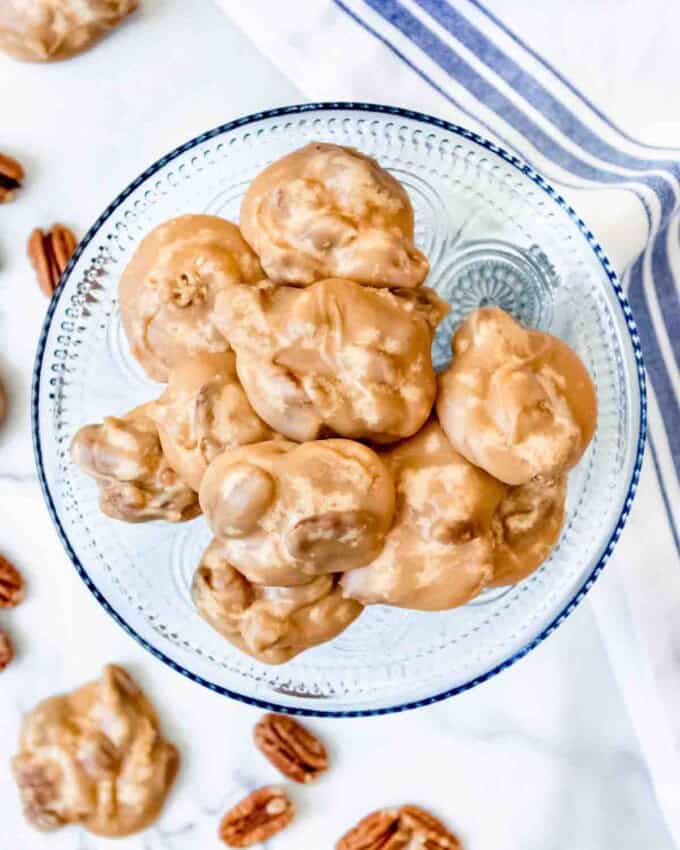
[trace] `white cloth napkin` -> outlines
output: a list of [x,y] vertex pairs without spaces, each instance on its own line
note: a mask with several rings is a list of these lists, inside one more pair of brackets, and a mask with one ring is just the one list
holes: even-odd
[[[622,277],[639,326],[648,372],[650,436],[639,492],[628,527],[603,577],[608,592],[595,594],[592,605],[650,769],[658,798],[676,842],[680,846],[680,418],[678,403],[680,351],[680,215],[680,112],[677,108],[677,54],[658,33],[680,31],[680,6],[667,0],[652,0],[644,4],[606,0],[560,4],[558,23],[554,4],[491,0],[495,13],[476,0],[252,0],[217,0],[249,37],[310,99],[370,101],[398,105],[437,115],[474,129],[517,153],[557,186],[593,229]],[[624,132],[588,98],[595,79],[601,96],[636,120]],[[660,143],[675,141],[678,148],[664,148],[635,140],[635,128]],[[676,106],[675,124],[663,126],[664,100]],[[568,76],[543,59],[545,54],[569,64]],[[513,24],[520,16],[524,39]],[[650,101],[660,120],[650,119]]]

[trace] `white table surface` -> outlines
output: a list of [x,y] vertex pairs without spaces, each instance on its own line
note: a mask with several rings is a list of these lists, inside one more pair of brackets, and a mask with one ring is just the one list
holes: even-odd
[[[221,846],[215,835],[220,814],[246,790],[277,779],[276,773],[252,748],[249,733],[259,713],[208,692],[163,666],[130,640],[99,607],[77,577],[53,532],[35,477],[30,438],[29,397],[32,360],[45,306],[25,257],[25,238],[32,227],[63,220],[81,236],[109,200],[156,157],[202,130],[248,112],[303,99],[208,0],[145,0],[143,12],[115,35],[75,61],[47,67],[23,65],[0,56],[0,150],[20,157],[29,172],[25,187],[16,202],[0,208],[0,374],[10,393],[11,415],[0,435],[0,550],[22,567],[28,582],[28,598],[16,611],[2,612],[0,626],[12,629],[18,656],[0,680],[0,850],[88,850],[113,845],[73,827],[45,836],[25,826],[7,764],[16,747],[21,715],[43,697],[89,680],[109,660],[127,665],[157,703],[165,730],[182,751],[180,776],[157,826],[115,844],[126,850],[208,850]],[[652,793],[649,778],[587,602],[545,643],[516,666],[481,687],[431,708],[380,719],[309,721],[331,747],[332,769],[316,786],[293,791],[300,811],[295,825],[268,843],[272,850],[322,850],[371,808],[408,801],[428,806],[459,832],[469,850],[611,850],[668,850],[672,847]],[[607,570],[592,594],[607,594]]]

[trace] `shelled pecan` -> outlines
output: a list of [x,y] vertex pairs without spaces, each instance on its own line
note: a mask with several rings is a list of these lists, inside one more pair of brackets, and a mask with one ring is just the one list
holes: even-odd
[[14,565],[0,554],[0,608],[14,607],[22,600],[24,592],[24,583],[22,575]]
[[419,807],[410,805],[405,805],[395,809],[379,810],[368,815],[342,837],[336,844],[336,850],[405,850],[416,847],[426,850],[462,850],[462,846],[458,840],[438,819]]
[[12,200],[16,192],[20,187],[25,175],[22,165],[15,159],[7,155],[0,153],[0,203],[8,202]]
[[258,748],[280,772],[290,779],[300,783],[309,783],[328,768],[328,756],[324,745],[310,732],[291,717],[266,713],[256,725],[254,731],[254,739]]
[[399,814],[397,810],[378,810],[366,816],[343,836],[336,844],[336,850],[404,850],[408,844],[409,838],[408,834],[400,829]]
[[12,660],[14,656],[14,651],[12,642],[8,634],[4,630],[0,629],[0,671],[4,670]]
[[76,237],[70,229],[61,224],[55,224],[47,231],[37,228],[32,231],[28,241],[27,252],[30,260],[35,269],[40,288],[50,299],[77,244]]
[[422,835],[422,844],[423,850],[460,850],[461,845],[457,838],[436,818],[428,812],[418,806],[406,805],[401,807],[399,811],[402,827],[410,832],[414,839]]
[[225,814],[220,824],[219,837],[228,845],[235,848],[247,847],[267,840],[290,824],[295,812],[293,804],[282,789],[270,786],[265,786],[253,792]]

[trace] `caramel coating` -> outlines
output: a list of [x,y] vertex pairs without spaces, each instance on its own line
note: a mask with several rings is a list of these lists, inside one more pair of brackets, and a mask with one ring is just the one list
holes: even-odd
[[537,478],[523,485],[509,487],[468,462],[454,449],[438,422],[431,420],[416,436],[380,453],[397,483],[397,507],[395,521],[380,555],[370,564],[345,574],[340,581],[345,595],[365,604],[381,603],[416,609],[444,610],[467,602],[487,586],[514,584],[538,568],[548,556],[558,539],[564,520],[567,481],[566,474],[553,479]]
[[52,830],[70,823],[78,823],[94,834],[112,837],[128,835],[143,829],[157,818],[177,772],[179,757],[176,748],[161,736],[157,716],[151,704],[126,671],[114,665],[106,665],[100,680],[89,683],[71,693],[50,698],[40,703],[25,717],[21,732],[19,753],[12,759],[12,770],[21,795],[25,816],[39,830]]
[[192,590],[193,599],[201,616],[222,635],[244,652],[267,664],[282,664],[307,649],[334,638],[359,616],[363,607],[356,601],[343,599],[336,576],[322,575],[295,587],[270,587],[253,584],[230,564],[222,541],[215,539],[207,549],[194,575]]
[[216,299],[215,321],[237,354],[237,372],[254,410],[276,431],[301,443],[331,433],[350,438],[389,442],[414,434],[429,416],[436,394],[436,381],[431,358],[431,343],[434,329],[449,307],[430,289],[388,291],[369,288],[347,280],[329,279],[306,288],[230,285]]
[[508,585],[518,582],[536,570],[546,559],[558,540],[564,521],[567,484],[566,474],[552,479],[536,478],[525,484],[509,488],[494,517],[492,527],[495,539],[495,553],[493,585]]
[[199,354],[171,370],[166,390],[150,408],[150,415],[156,423],[163,452],[169,464],[189,487],[198,492],[207,465],[224,449],[272,439],[273,433],[254,411],[237,377],[234,353],[230,351],[217,354]]
[[133,354],[151,378],[163,382],[167,381],[170,369],[196,354],[221,352],[229,348],[211,320],[216,296],[228,283],[239,282],[251,283],[263,279],[263,274],[256,257],[243,239],[237,226],[220,218],[206,215],[185,215],[160,224],[143,239],[122,275],[119,285],[119,297],[121,320]]
[[303,585],[315,576],[352,569],[370,562],[380,552],[394,513],[394,483],[385,465],[374,451],[358,443],[341,439],[331,439],[298,445],[284,441],[272,441],[225,451],[208,468],[200,489],[200,502],[213,533],[220,538],[225,558],[250,581],[260,584],[278,586]]
[[584,365],[574,351],[562,341],[548,333],[525,329],[503,310],[487,306],[473,312],[455,333],[452,341],[453,361],[440,376],[437,411],[441,424],[455,448],[470,461],[506,483],[517,485],[525,483],[536,476],[554,477],[574,466],[582,456],[594,433],[597,414],[597,402],[594,385]]
[[424,281],[429,270],[428,259],[414,246],[414,219],[412,206],[403,186],[373,159],[352,148],[323,143],[311,143],[273,163],[256,177],[243,198],[240,219],[242,234],[258,255],[269,279],[278,284],[307,285],[326,278],[340,277],[379,287],[417,287]]
[[150,417],[150,405],[142,405],[120,418],[107,416],[101,424],[83,426],[76,434],[71,445],[71,458],[82,470],[96,479],[100,490],[100,509],[111,518],[134,523],[160,519],[175,523],[191,519],[200,513],[196,493],[180,480],[163,455],[156,425]]
[[368,565],[344,574],[341,579],[344,595],[365,604],[385,604],[418,610],[445,610],[464,604],[492,582],[494,574],[494,538],[491,521],[508,488],[481,470],[469,463],[453,448],[436,420],[431,420],[418,434],[380,454],[394,477],[397,490],[397,504],[395,520],[379,556]]
[[138,0],[3,0],[0,4],[0,49],[20,60],[39,62],[62,60],[86,50],[137,8]]

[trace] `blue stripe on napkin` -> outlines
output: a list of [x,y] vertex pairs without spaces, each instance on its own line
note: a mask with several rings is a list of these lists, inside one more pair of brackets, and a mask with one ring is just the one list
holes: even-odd
[[[398,30],[477,99],[495,112],[509,125],[527,139],[544,156],[579,178],[601,184],[618,185],[631,179],[621,175],[593,165],[579,158],[566,149],[533,121],[529,115],[523,111],[488,80],[479,73],[455,51],[397,0],[363,0],[366,4]],[[658,196],[664,221],[670,214],[677,202],[672,182],[660,175],[648,173],[640,176],[636,175],[635,179],[650,186]],[[538,110],[542,104],[532,103]],[[571,140],[580,144],[579,138]]]
[[508,27],[478,0],[468,0],[466,1],[479,10],[505,34],[535,60],[586,106],[605,124],[613,130],[623,139],[644,149],[656,151],[663,150],[667,152],[673,150],[680,153],[680,148],[654,145],[641,142],[625,132],[597,107],[584,93],[579,90],[550,63]]
[[[365,4],[408,39],[476,98],[497,114],[500,119],[521,133],[544,156],[575,176],[593,183],[619,186],[633,181],[647,185],[656,193],[661,209],[661,216],[651,237],[660,246],[655,265],[656,296],[661,308],[668,336],[674,344],[676,358],[680,363],[680,336],[675,332],[678,299],[667,256],[663,260],[659,254],[667,251],[665,238],[656,239],[677,206],[677,195],[679,191],[680,160],[660,159],[643,160],[616,149],[590,129],[531,75],[505,53],[445,0],[415,0],[418,4],[448,30],[497,74],[502,69],[508,82],[514,74],[521,74],[523,99],[547,116],[562,133],[576,128],[585,130],[569,138],[583,150],[608,164],[628,167],[633,173],[627,176],[586,162],[569,152],[457,53],[398,0],[362,0]],[[644,328],[643,345],[653,360],[648,367],[657,392],[667,432],[677,431],[680,426],[680,414],[668,371],[659,347],[651,314],[643,291],[644,275],[641,263],[630,278],[637,289],[637,319]],[[370,31],[449,100],[454,101],[442,88],[394,46],[386,32],[378,32],[344,4],[336,0],[336,4]],[[665,174],[653,174],[653,168],[663,169]]]
[[[677,228],[680,191],[680,150],[676,159],[669,156],[671,149],[642,144],[624,133],[567,80],[477,0],[466,0],[540,65],[545,79],[558,82],[576,96],[592,116],[603,122],[616,136],[650,154],[648,158],[633,154],[602,137],[593,126],[558,99],[540,79],[465,16],[463,0],[454,5],[446,0],[412,0],[425,15],[417,17],[398,0],[333,0],[337,6],[370,33],[449,102],[469,116],[472,112],[394,43],[394,31],[417,48],[476,99],[497,115],[498,123],[489,129],[507,147],[518,149],[503,138],[503,127],[507,125],[527,139],[536,151],[590,188],[613,186],[635,192],[646,212],[649,226],[648,244],[628,271],[629,295],[639,328],[648,372],[651,378],[675,468],[662,468],[654,443],[651,447],[676,545],[679,537],[663,476],[674,475],[680,480],[680,410],[670,371],[680,367],[680,299],[669,256],[669,229]],[[424,22],[428,16],[478,59],[490,75],[485,76]],[[539,113],[555,128],[553,132],[537,124],[518,101],[523,101]],[[518,100],[510,100],[494,83],[497,76],[515,90]],[[566,137],[596,164],[564,148],[558,136]],[[361,5],[370,8],[384,23],[370,24],[361,14]],[[667,363],[658,340],[661,332],[670,343],[673,354]],[[648,299],[653,291],[661,315],[655,320]],[[658,202],[658,212],[649,205],[647,194],[651,189]],[[678,239],[670,243],[680,256]],[[528,161],[527,151],[517,152]],[[556,181],[568,185],[560,175]],[[650,263],[643,262],[651,251]],[[644,268],[651,266],[651,276]]]
[[608,162],[627,168],[643,171],[651,169],[668,170],[676,179],[680,178],[680,160],[650,160],[636,157],[614,147],[599,136],[546,89],[540,82],[506,54],[450,4],[441,0],[414,0],[453,36],[515,90],[520,96],[543,114],[562,132],[590,153]]

